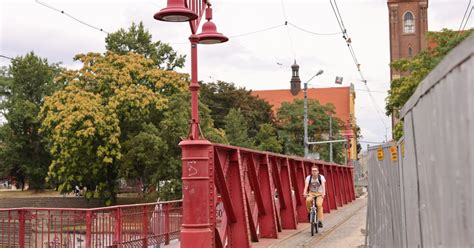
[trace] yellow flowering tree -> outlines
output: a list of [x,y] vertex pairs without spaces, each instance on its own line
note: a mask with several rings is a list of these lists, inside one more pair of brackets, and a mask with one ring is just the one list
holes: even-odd
[[123,153],[121,143],[126,141],[130,137],[134,137],[142,131],[143,123],[159,123],[167,106],[168,97],[184,91],[187,85],[187,75],[158,69],[152,60],[138,54],[131,53],[120,55],[108,52],[104,54],[92,53],[76,55],[76,59],[83,63],[83,67],[78,70],[72,70],[64,71],[56,80],[65,87],[46,99],[40,113],[42,120],[42,131],[48,139],[53,160],[49,168],[48,179],[63,192],[69,192],[76,186],[87,187],[86,198],[100,197],[108,204],[114,203],[117,191],[117,179],[120,173],[120,163]]

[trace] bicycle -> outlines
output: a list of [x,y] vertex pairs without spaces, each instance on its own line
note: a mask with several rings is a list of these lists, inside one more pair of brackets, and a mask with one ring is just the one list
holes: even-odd
[[317,196],[313,198],[312,205],[310,212],[310,218],[311,232],[311,236],[314,236],[314,233],[318,233],[319,231],[319,222],[317,218],[317,211],[318,209],[316,203],[316,199],[321,196]]

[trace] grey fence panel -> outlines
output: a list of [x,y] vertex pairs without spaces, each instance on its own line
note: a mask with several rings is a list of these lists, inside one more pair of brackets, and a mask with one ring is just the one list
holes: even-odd
[[[474,35],[464,42],[450,53],[440,64],[422,83],[403,110],[406,151],[407,156],[403,164],[403,170],[413,166],[418,170],[417,177],[413,180],[418,184],[419,196],[418,216],[419,222],[419,237],[408,237],[409,244],[419,238],[421,247],[474,247],[474,207],[473,203],[474,191],[472,179],[474,175],[473,143],[474,131],[474,102],[472,98],[474,91]],[[407,220],[410,210],[407,208]],[[414,145],[408,149],[409,143]],[[411,225],[407,221],[407,229]]]
[[419,198],[418,190],[419,192],[418,181],[418,169],[415,148],[415,143],[412,125],[412,120],[411,115],[405,116],[404,125],[404,137],[405,155],[402,159],[402,173],[404,193],[402,197],[404,200],[405,206],[404,210],[406,223],[405,227],[406,231],[406,247],[418,247],[422,246],[421,241],[420,229]]
[[407,241],[407,237],[406,222],[407,224],[406,215],[406,209],[405,194],[405,190],[403,172],[403,162],[405,153],[404,140],[403,138],[397,143],[398,149],[399,160],[398,158],[399,173],[400,195],[401,195],[400,200],[400,237],[401,247],[403,248],[407,248],[408,246]]
[[[394,144],[388,143],[383,145],[369,148],[368,173],[369,180],[368,189],[369,193],[368,214],[368,225],[369,245],[372,247],[403,247],[401,230],[402,228],[402,219],[400,218],[402,210],[400,187],[400,178],[398,161],[392,161],[391,157],[390,148]],[[382,147],[384,154],[383,160],[379,160],[377,154],[377,149]]]
[[[404,140],[398,144],[398,162],[391,161],[389,148],[390,144],[382,145],[385,155],[382,161],[377,160],[377,147],[369,148],[368,173],[369,182],[368,227],[368,243],[372,247],[474,247],[474,100],[474,34],[450,52],[442,62],[426,77],[401,111],[401,116],[404,122]],[[402,146],[405,152],[403,157]]]

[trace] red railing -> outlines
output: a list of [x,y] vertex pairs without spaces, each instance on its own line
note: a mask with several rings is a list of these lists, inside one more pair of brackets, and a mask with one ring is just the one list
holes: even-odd
[[213,144],[210,153],[210,168],[214,171],[213,180],[215,184],[216,198],[216,208],[210,210],[210,215],[215,214],[215,222],[213,230],[216,238],[215,243],[216,247],[250,247],[252,242],[258,242],[260,238],[278,238],[278,233],[285,229],[296,229],[299,222],[308,222],[308,218],[303,191],[305,177],[310,174],[311,166],[318,165],[321,174],[326,178],[327,195],[323,205],[325,213],[355,200],[353,177],[353,168],[332,163],[305,159],[300,157],[288,156],[223,145]]
[[151,247],[155,245],[168,244],[172,240],[179,238],[182,218],[182,201],[171,201],[145,204],[127,205],[89,209],[30,208],[0,209],[0,247],[43,247],[50,248],[71,247],[76,248],[83,247],[87,248],[106,247]]

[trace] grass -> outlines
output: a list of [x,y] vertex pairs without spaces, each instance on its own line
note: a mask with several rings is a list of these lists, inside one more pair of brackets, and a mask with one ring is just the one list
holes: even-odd
[[27,190],[23,191],[19,190],[0,190],[0,198],[17,198],[38,197],[62,197],[62,196],[59,192],[52,190],[37,191],[33,190]]

